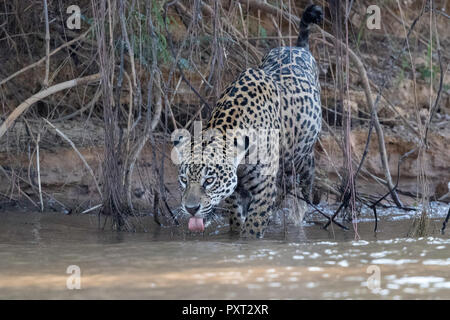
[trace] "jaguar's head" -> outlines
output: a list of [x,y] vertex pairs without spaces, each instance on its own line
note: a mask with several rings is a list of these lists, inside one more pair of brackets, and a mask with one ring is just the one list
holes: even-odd
[[178,160],[178,179],[182,191],[181,210],[190,217],[188,225],[190,231],[204,231],[205,227],[211,220],[213,216],[213,209],[223,200],[231,195],[237,187],[238,180],[237,175],[237,167],[242,157],[237,155],[229,161],[224,157],[223,159],[217,156],[222,152],[222,148],[212,143],[191,143],[190,137],[181,136],[174,139],[174,152],[171,157]]
[[182,195],[181,208],[190,216],[188,228],[192,231],[203,231],[206,223],[210,221],[213,213],[213,208],[219,204],[224,199],[230,196],[236,188],[237,182],[236,167],[226,164],[221,165],[217,164],[210,165],[206,164],[199,164],[188,162],[181,165],[179,169],[179,181],[182,191]]

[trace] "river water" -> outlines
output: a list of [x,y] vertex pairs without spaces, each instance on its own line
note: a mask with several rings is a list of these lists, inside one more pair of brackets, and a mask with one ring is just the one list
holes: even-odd
[[300,228],[289,224],[287,228],[275,220],[264,240],[249,241],[230,236],[224,227],[205,235],[193,235],[180,228],[152,226],[149,217],[147,232],[132,233],[98,230],[96,215],[64,215],[60,213],[0,212],[0,298],[61,299],[103,298],[146,299],[416,299],[450,299],[450,236],[438,233],[449,205],[434,204],[430,225],[430,235],[422,238],[407,238],[414,213],[392,210],[380,211],[379,232],[373,233],[373,218],[368,211],[363,213],[358,223],[359,241],[354,240],[354,230],[344,231],[334,226],[327,231],[312,223],[304,223]]

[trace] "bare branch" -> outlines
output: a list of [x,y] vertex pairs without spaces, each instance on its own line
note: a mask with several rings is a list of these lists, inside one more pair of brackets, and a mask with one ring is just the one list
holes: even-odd
[[100,74],[99,73],[91,75],[81,78],[74,79],[61,83],[57,84],[39,92],[27,99],[18,106],[14,110],[2,124],[0,127],[0,139],[12,125],[17,118],[23,113],[32,105],[37,102],[53,94],[66,89],[96,81],[100,80]]

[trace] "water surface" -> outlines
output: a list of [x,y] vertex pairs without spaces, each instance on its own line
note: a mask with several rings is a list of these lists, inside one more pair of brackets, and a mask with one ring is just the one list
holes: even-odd
[[[411,238],[406,236],[412,224],[411,213],[385,209],[380,215],[379,232],[373,233],[373,219],[368,211],[363,213],[358,224],[359,241],[354,241],[354,231],[343,231],[335,226],[327,231],[312,223],[304,223],[301,228],[289,224],[285,233],[282,222],[275,220],[265,239],[256,241],[245,241],[229,235],[224,227],[205,235],[191,235],[181,228],[162,228],[150,225],[147,233],[129,233],[98,230],[96,215],[64,215],[60,213],[0,212],[0,298],[61,299],[102,298],[149,299],[379,299],[450,299],[450,236],[438,233],[448,206],[441,204],[434,209],[430,226],[433,231],[429,237]],[[67,268],[73,264],[81,270],[81,290],[67,289]]]

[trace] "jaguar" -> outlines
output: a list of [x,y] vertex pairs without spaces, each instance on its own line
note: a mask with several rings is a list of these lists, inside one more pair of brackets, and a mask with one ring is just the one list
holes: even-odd
[[181,209],[183,213],[189,216],[188,229],[194,232],[202,232],[211,221],[215,208],[220,206],[230,212],[230,229],[244,237],[262,238],[277,204],[282,179],[288,180],[286,192],[298,186],[306,200],[311,198],[315,167],[314,162],[314,146],[321,130],[321,112],[320,89],[317,64],[309,49],[309,35],[311,23],[319,24],[323,18],[323,12],[320,6],[311,5],[305,9],[300,20],[299,33],[295,46],[274,48],[267,53],[259,67],[246,69],[238,77],[221,95],[205,127],[201,129],[200,138],[192,140],[189,134],[176,133],[172,137],[178,169],[179,182],[182,190]]

